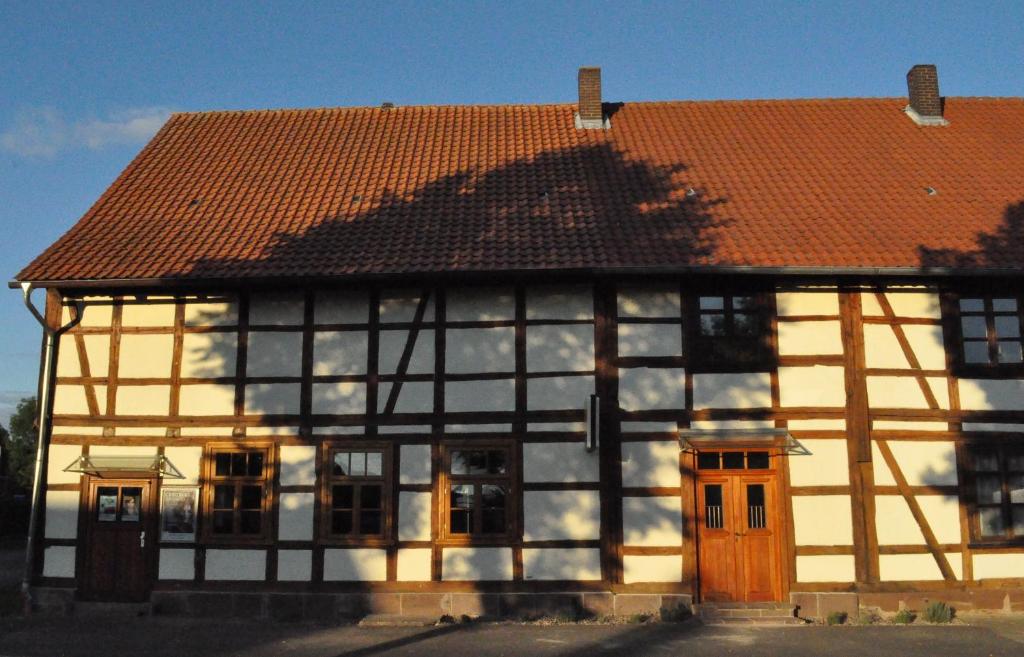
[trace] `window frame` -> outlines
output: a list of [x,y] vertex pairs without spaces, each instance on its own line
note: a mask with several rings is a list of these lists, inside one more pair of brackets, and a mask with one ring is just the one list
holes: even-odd
[[[441,445],[441,467],[438,479],[440,491],[439,510],[440,521],[439,542],[448,545],[478,545],[513,546],[520,535],[519,511],[522,494],[518,462],[520,452],[514,439],[498,440],[470,440],[444,441]],[[507,484],[505,515],[505,532],[490,534],[452,533],[451,528],[451,486],[460,482],[480,486],[490,484]],[[504,450],[506,457],[506,473],[502,475],[451,475],[451,455],[457,451],[489,451]]]
[[[391,444],[382,442],[350,442],[331,441],[323,443],[321,470],[318,487],[320,496],[320,525],[319,538],[324,544],[339,545],[353,545],[382,547],[390,545],[393,541],[395,509],[394,505],[397,495],[393,492],[396,485],[393,469],[393,452]],[[340,482],[352,482],[358,485],[372,484],[379,482],[381,486],[381,511],[382,515],[380,535],[364,535],[359,533],[347,535],[335,534],[331,532],[332,512],[332,487]],[[382,452],[382,473],[380,477],[354,477],[333,475],[333,455],[337,452],[378,452]],[[356,510],[361,511],[361,507],[353,506],[353,526],[356,527],[357,517]]]
[[[277,478],[277,462],[275,445],[268,443],[245,444],[235,443],[213,443],[205,446],[204,453],[203,479],[201,489],[201,503],[202,513],[200,534],[204,542],[214,544],[257,544],[264,545],[272,543],[276,526],[273,510],[276,506],[275,485]],[[261,511],[261,531],[257,534],[243,534],[236,531],[230,534],[214,532],[213,518],[216,486],[228,481],[234,483],[236,504],[233,510],[236,515],[235,523],[240,512],[240,496],[238,492],[240,486],[258,483],[263,487]],[[216,476],[216,454],[236,452],[255,453],[263,453],[263,474],[259,477],[240,477],[234,476],[220,477]]]
[[[1016,291],[1000,286],[982,288],[962,287],[944,293],[943,318],[950,345],[947,349],[953,373],[957,375],[980,378],[994,378],[1024,376],[1024,361],[1013,363],[992,362],[992,356],[998,357],[996,352],[998,340],[994,325],[997,312],[1006,315],[1008,311],[995,311],[993,307],[993,299],[1000,298],[1004,299],[1013,298],[1017,304],[1017,316],[1020,336],[1018,340],[1021,344],[1024,352],[1024,291]],[[990,362],[985,363],[967,362],[960,301],[972,298],[983,300],[984,310],[981,314],[972,311],[968,316],[982,316],[985,320]],[[975,343],[981,340],[970,340]]]
[[[1024,470],[1008,470],[1008,453],[1015,451],[1024,457],[1024,444],[1008,444],[1004,441],[994,440],[976,440],[965,445],[963,464],[964,483],[965,483],[969,523],[970,547],[989,547],[1024,546],[1024,532],[1013,536],[1012,508],[1014,505],[1010,499],[1009,482],[1010,474],[1024,474]],[[975,454],[980,451],[991,451],[996,453],[1000,468],[994,472],[1000,479],[1001,502],[997,505],[1001,510],[1004,527],[1003,534],[996,536],[983,536],[981,531],[980,508],[997,508],[996,504],[979,504],[977,482],[980,474],[993,474],[989,472],[979,472],[975,467]],[[1024,508],[1024,504],[1018,502],[1017,506]]]
[[[778,366],[776,319],[777,313],[773,291],[762,286],[753,286],[747,289],[730,286],[719,288],[715,287],[697,288],[683,293],[684,348],[688,369],[696,373],[725,373],[770,371]],[[701,333],[701,315],[719,313],[703,313],[699,303],[702,297],[723,297],[722,314],[728,327],[734,326],[736,311],[733,299],[737,297],[753,297],[758,310],[752,314],[757,318],[758,334],[749,340],[758,344],[752,359],[739,361],[733,359],[725,360],[713,357],[714,351],[707,346],[713,341],[744,341],[733,334],[726,336],[706,336]]]

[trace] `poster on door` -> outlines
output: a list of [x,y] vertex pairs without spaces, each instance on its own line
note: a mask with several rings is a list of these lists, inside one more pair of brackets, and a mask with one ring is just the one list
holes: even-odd
[[196,537],[196,512],[199,491],[198,487],[166,487],[161,490],[161,542],[194,542]]

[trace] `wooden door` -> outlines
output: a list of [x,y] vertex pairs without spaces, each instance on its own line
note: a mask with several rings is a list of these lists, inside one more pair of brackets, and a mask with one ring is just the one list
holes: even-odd
[[748,470],[746,464],[755,462],[733,453],[731,458],[720,458],[718,467],[708,471],[698,470],[697,485],[698,525],[698,559],[701,599],[707,601],[732,601],[745,602],[777,600],[780,593],[780,555],[775,473],[771,468]]
[[89,487],[88,530],[84,576],[81,581],[83,598],[110,601],[142,601],[148,598],[151,579],[152,548],[155,544],[154,526],[152,508],[152,480],[115,480],[91,479]]

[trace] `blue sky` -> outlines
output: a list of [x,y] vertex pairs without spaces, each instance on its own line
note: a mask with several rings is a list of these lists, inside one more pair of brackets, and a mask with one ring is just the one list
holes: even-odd
[[[390,2],[280,3],[0,2],[0,273],[7,280],[74,222],[103,191],[172,110],[363,105],[391,101],[401,104],[572,102],[578,65],[602,65],[605,98],[609,101],[775,97],[903,96],[905,71],[914,63],[937,63],[944,95],[1024,95],[1023,3],[870,2],[766,3],[742,2]],[[34,389],[38,366],[39,332],[14,291],[0,291],[0,424],[5,424],[9,400]]]

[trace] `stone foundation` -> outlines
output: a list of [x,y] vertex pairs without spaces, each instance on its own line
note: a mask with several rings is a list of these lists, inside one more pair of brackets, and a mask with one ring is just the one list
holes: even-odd
[[958,611],[985,610],[1024,612],[1024,589],[964,589],[960,590],[940,590],[917,592],[842,592],[795,592],[790,594],[790,602],[797,606],[797,615],[802,618],[825,619],[831,612],[844,612],[851,618],[856,618],[861,607],[877,608],[887,612],[894,612],[904,608],[919,611],[925,608],[930,602],[939,601],[945,602]]

